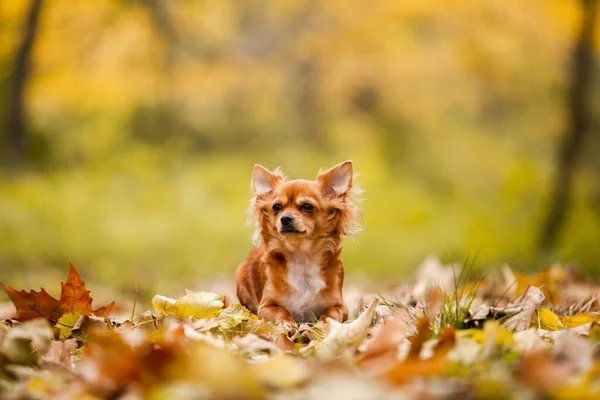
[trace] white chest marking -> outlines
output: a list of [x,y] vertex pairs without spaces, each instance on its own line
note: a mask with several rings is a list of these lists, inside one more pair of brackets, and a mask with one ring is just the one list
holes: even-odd
[[286,307],[297,322],[310,322],[313,314],[317,316],[322,312],[315,300],[319,292],[325,287],[325,283],[320,274],[320,268],[317,264],[307,263],[289,263],[287,280],[291,291]]

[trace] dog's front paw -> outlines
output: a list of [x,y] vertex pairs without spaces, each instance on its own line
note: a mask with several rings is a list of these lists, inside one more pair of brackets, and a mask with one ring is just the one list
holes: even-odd
[[296,322],[294,321],[286,321],[288,320],[281,322],[282,327],[286,329],[288,337],[292,337],[295,336],[298,331],[298,326]]
[[326,308],[320,317],[319,322],[327,323],[329,318],[330,319],[341,323],[347,320],[348,314],[346,307],[342,305],[341,306],[333,306]]

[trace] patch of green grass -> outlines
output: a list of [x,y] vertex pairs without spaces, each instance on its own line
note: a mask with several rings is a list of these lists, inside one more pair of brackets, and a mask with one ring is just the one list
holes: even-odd
[[[426,255],[443,253],[446,248],[457,257],[462,257],[471,248],[481,248],[478,266],[494,266],[503,261],[520,260],[522,265],[535,266],[531,245],[537,221],[535,216],[528,218],[505,207],[505,203],[518,208],[520,203],[508,202],[506,198],[473,197],[459,187],[453,192],[436,192],[411,175],[399,176],[389,169],[372,149],[357,151],[344,150],[342,154],[301,154],[291,150],[275,154],[220,154],[201,158],[173,157],[150,147],[130,146],[126,152],[113,154],[100,162],[81,165],[74,169],[25,174],[16,179],[5,179],[0,182],[0,267],[3,281],[25,288],[43,286],[72,262],[88,277],[89,285],[108,286],[134,296],[134,282],[139,285],[139,301],[154,293],[180,293],[183,288],[200,288],[205,281],[223,275],[230,276],[252,248],[251,237],[253,228],[245,225],[245,213],[251,194],[249,183],[253,163],[259,162],[271,168],[282,165],[291,178],[314,178],[318,169],[351,157],[360,176],[357,182],[365,189],[363,208],[364,230],[356,241],[346,240],[342,256],[347,274],[362,273],[374,280],[391,279],[399,281],[417,267]],[[516,174],[509,179],[529,179],[516,186],[527,187],[538,178],[534,170],[523,178]],[[590,246],[579,252],[580,259],[594,259],[598,246]],[[591,234],[596,228],[590,225],[583,231]],[[574,218],[579,218],[579,210],[573,210]],[[577,235],[570,235],[567,240],[576,240]],[[460,310],[453,310],[455,321]]]

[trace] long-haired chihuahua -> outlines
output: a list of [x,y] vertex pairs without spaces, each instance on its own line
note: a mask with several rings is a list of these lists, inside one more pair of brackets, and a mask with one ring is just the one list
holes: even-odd
[[256,222],[255,246],[248,257],[239,267],[236,275],[237,295],[241,303],[261,318],[295,328],[298,323],[319,319],[326,321],[327,317],[342,322],[348,318],[348,311],[343,301],[342,291],[344,272],[340,257],[343,236],[354,236],[361,230],[359,209],[352,201],[352,195],[358,192],[354,180],[352,161],[346,161],[324,172],[319,172],[315,180],[286,180],[280,170],[271,171],[258,164],[254,166],[251,187],[254,193],[249,210],[249,217]]

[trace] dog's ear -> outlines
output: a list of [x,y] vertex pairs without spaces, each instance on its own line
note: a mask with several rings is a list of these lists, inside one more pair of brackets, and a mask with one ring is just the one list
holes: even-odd
[[283,181],[283,177],[277,168],[276,172],[272,172],[259,164],[255,164],[254,168],[253,173],[251,184],[252,191],[258,196],[266,194],[273,191],[274,188]]
[[339,164],[324,172],[319,172],[317,179],[321,184],[322,189],[325,194],[331,196],[339,196],[347,194],[352,187],[353,171],[353,166],[352,161],[346,161]]

